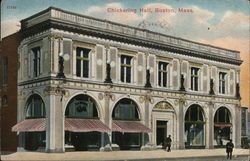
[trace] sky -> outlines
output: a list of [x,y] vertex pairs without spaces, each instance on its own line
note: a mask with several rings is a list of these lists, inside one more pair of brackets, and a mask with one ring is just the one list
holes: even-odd
[[[250,57],[250,44],[249,40],[250,34],[250,0],[3,0],[1,7],[1,37],[4,37],[17,31],[20,29],[20,25],[19,21],[47,8],[52,6],[77,13],[91,16],[133,26],[147,29],[173,36],[213,45],[233,50],[237,50],[241,52],[241,58],[244,62],[241,66],[241,93],[242,99],[241,104],[246,107],[250,107],[250,65],[249,61]],[[160,13],[155,11],[156,8],[167,9],[173,10],[175,12],[168,12]],[[136,12],[114,12],[114,10],[120,10],[118,9],[136,10]],[[146,9],[151,9],[152,12],[140,12],[141,8]],[[179,12],[179,8],[182,8],[193,12]]]

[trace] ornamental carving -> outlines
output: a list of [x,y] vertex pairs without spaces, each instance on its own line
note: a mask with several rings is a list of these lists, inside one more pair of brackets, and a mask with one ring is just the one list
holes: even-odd
[[65,88],[59,87],[60,86],[54,87],[49,86],[45,88],[43,92],[44,97],[45,96],[52,95],[59,95],[68,97],[69,95],[69,91],[64,89]]
[[154,106],[154,109],[160,109],[169,110],[173,110],[172,104],[171,106],[168,102],[163,101],[158,103]]
[[148,95],[144,95],[146,96],[141,96],[139,99],[140,104],[141,103],[146,102],[150,102],[152,105],[154,103],[154,99],[150,96]]
[[184,106],[182,105],[186,106],[187,105],[187,101],[183,99],[177,99],[179,100],[175,100],[174,104],[175,102],[175,105],[179,105]]
[[113,102],[115,99],[115,95],[110,92],[104,92],[104,98],[108,98],[112,100]]
[[103,100],[104,96],[102,93],[99,93],[98,96],[99,100]]

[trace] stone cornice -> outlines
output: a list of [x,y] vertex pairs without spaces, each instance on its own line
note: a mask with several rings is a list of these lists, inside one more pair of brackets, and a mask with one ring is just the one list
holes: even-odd
[[237,59],[233,59],[229,57],[212,55],[205,52],[199,51],[200,52],[189,49],[186,49],[181,47],[177,47],[164,44],[156,41],[150,40],[146,40],[128,36],[125,37],[124,35],[118,35],[104,31],[98,30],[94,30],[91,28],[83,28],[77,25],[69,24],[56,21],[52,20],[48,20],[28,28],[24,29],[22,29],[23,37],[24,38],[31,36],[39,32],[41,32],[48,29],[53,28],[61,30],[64,30],[77,33],[94,36],[106,39],[123,42],[150,48],[163,50],[166,51],[180,54],[190,56],[217,61],[236,65],[241,65],[242,61]]
[[239,57],[239,52],[237,51],[229,50],[212,46],[198,43],[183,39],[165,35],[158,33],[133,27],[95,18],[81,15],[55,8],[52,7],[26,19],[22,20],[22,26],[21,30],[24,38],[34,35],[47,29],[53,28],[56,29],[98,37],[131,44],[137,45],[150,48],[157,49],[185,55],[207,59],[236,65],[240,65],[242,62]]

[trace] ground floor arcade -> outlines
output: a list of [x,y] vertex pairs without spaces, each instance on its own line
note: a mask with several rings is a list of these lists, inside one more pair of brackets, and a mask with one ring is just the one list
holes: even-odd
[[229,139],[233,139],[236,146],[240,146],[240,141],[236,138],[240,137],[239,128],[240,119],[238,106],[234,104],[205,102],[176,98],[165,98],[149,95],[116,94],[111,92],[102,93],[98,92],[80,92],[76,90],[67,96],[50,92],[46,95],[42,95],[38,92],[33,92],[28,95],[20,102],[21,108],[19,123],[11,129],[19,134],[19,150],[38,150],[50,152],[78,151],[133,150],[138,150],[150,148],[165,148],[165,139],[169,134],[172,138],[172,147],[176,149],[191,148],[206,148],[223,147]]

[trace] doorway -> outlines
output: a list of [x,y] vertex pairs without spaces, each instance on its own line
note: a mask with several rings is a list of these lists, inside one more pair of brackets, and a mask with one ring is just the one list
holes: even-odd
[[157,145],[162,145],[163,150],[164,149],[166,148],[165,141],[167,134],[167,122],[169,121],[161,121],[157,120],[157,130],[156,134],[157,133],[156,135]]

